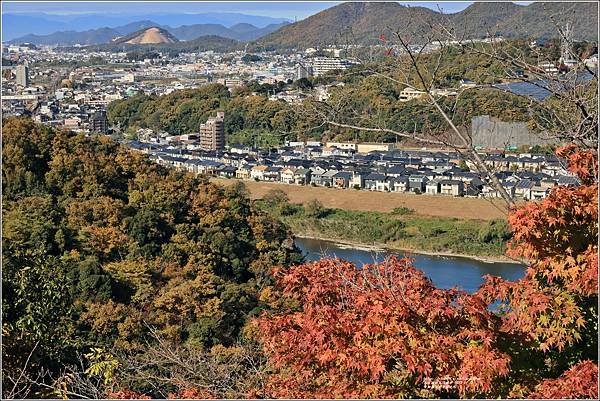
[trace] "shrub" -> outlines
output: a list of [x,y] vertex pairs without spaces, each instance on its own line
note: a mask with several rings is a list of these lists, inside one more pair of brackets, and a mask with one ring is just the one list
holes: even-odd
[[294,215],[300,212],[301,208],[299,205],[296,205],[287,203],[285,204],[280,205],[280,214],[284,216],[289,216]]
[[510,239],[511,236],[509,228],[507,223],[503,221],[499,220],[493,220],[482,226],[479,231],[477,237],[479,241],[487,243],[492,242],[496,240],[504,241]]
[[272,189],[266,193],[263,197],[263,201],[270,207],[276,207],[284,205],[289,203],[289,198],[286,192],[280,189]]
[[414,214],[415,210],[407,207],[397,207],[393,209],[391,213],[393,215],[409,215]]
[[305,212],[305,214],[309,217],[317,218],[321,218],[325,216],[327,211],[326,209],[321,202],[315,199],[313,199],[306,204],[304,208]]

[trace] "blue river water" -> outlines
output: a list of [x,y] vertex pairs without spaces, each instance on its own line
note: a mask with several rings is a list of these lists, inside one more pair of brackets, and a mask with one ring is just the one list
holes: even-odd
[[413,259],[413,265],[424,272],[433,282],[437,287],[446,289],[457,287],[468,292],[475,292],[483,282],[483,276],[488,275],[498,276],[508,280],[517,280],[525,275],[525,266],[514,263],[488,263],[468,258],[410,254],[388,250],[378,252],[362,249],[357,249],[350,246],[342,245],[327,241],[304,238],[296,238],[295,242],[297,247],[302,251],[306,261],[315,261],[325,257],[336,257],[353,262],[357,266],[384,260],[388,256],[394,255],[401,256],[407,256]]

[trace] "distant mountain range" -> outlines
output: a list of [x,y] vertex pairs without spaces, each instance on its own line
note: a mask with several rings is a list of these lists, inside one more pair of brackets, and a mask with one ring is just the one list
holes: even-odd
[[217,35],[222,37],[239,41],[252,41],[271,33],[289,24],[289,22],[281,22],[283,23],[270,24],[264,27],[260,28],[248,23],[239,23],[227,28],[219,24],[204,24],[186,25],[169,29],[175,36],[181,40],[187,40],[194,39],[200,36],[209,35]]
[[54,45],[71,46],[76,44],[87,45],[98,45],[113,41],[116,38],[126,35],[151,27],[158,27],[167,31],[177,39],[183,41],[192,40],[202,36],[217,36],[238,41],[252,41],[277,30],[289,23],[285,22],[272,24],[260,28],[248,23],[238,23],[228,28],[220,24],[203,24],[185,25],[174,28],[169,26],[162,26],[153,21],[143,20],[112,28],[100,28],[80,32],[70,31],[55,32],[48,35],[36,35],[30,34],[8,41],[12,44],[29,43],[40,45]]
[[[133,23],[138,25],[140,21],[151,21],[151,25],[145,26],[178,27],[185,25],[208,24],[218,24],[229,28],[237,24],[250,24],[258,28],[263,28],[268,25],[289,22],[289,19],[245,14],[239,13],[185,13],[182,9],[182,13],[160,13],[133,15],[103,14],[77,14],[65,15],[41,13],[2,13],[2,35],[3,41],[12,41],[27,35],[43,36],[59,32],[80,32],[105,28],[111,28],[116,29]],[[143,27],[137,27],[127,33],[133,32]]]
[[[269,17],[244,16],[240,14],[215,14],[202,19],[202,23],[186,24],[190,21],[198,21],[199,15],[177,14],[163,15],[159,18],[145,19],[114,27],[96,28],[81,32],[64,31],[43,35],[26,35],[8,42],[21,43],[72,45],[78,44],[97,45],[109,43],[115,39],[151,27],[163,29],[179,41],[189,41],[211,36],[210,44],[215,45],[217,36],[236,42],[252,42],[254,49],[267,48],[277,48],[281,49],[315,47],[324,45],[365,44],[381,43],[380,37],[392,38],[395,31],[401,32],[405,38],[414,43],[422,42],[436,25],[441,24],[454,27],[457,36],[467,38],[483,38],[493,34],[509,38],[525,38],[546,39],[559,37],[550,15],[560,25],[571,22],[574,40],[598,41],[598,12],[596,4],[591,2],[535,2],[527,6],[518,5],[510,2],[492,3],[473,3],[463,11],[453,14],[443,14],[424,7],[407,7],[394,2],[351,2],[335,6],[295,23],[280,21],[260,27],[249,22],[239,22],[244,18],[261,18],[264,23]],[[235,15],[238,22],[229,25],[209,21],[233,21]],[[169,20],[172,25],[163,24]],[[177,48],[187,48],[184,44]]]
[[325,10],[298,22],[286,26],[259,39],[256,44],[267,48],[303,48],[334,44],[369,44],[380,43],[380,36],[392,37],[396,30],[402,33],[404,37],[413,42],[421,42],[431,30],[431,26],[442,23],[456,27],[456,35],[474,39],[486,37],[489,33],[509,38],[520,37],[542,38],[546,39],[558,37],[558,33],[549,16],[554,16],[557,23],[562,25],[569,21],[573,28],[573,37],[577,40],[598,40],[598,12],[596,3],[536,2],[524,7],[510,2],[494,3],[474,3],[461,12],[445,15],[424,7],[408,7],[393,2],[361,3],[343,3]]

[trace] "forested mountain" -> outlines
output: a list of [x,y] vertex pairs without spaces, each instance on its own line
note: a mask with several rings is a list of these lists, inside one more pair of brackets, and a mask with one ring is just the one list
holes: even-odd
[[573,29],[573,39],[577,40],[598,41],[598,11],[597,4],[593,2],[535,2],[526,6],[521,6],[510,3],[475,3],[463,11],[450,17],[455,27],[466,26],[467,36],[478,37],[484,37],[487,31],[509,38],[559,38],[557,29],[550,17],[560,26],[570,22]]
[[483,38],[491,34],[505,37],[538,38],[554,38],[558,36],[555,26],[549,22],[549,15],[554,16],[558,24],[572,23],[575,40],[597,40],[597,6],[593,3],[536,2],[527,6],[517,5],[511,2],[491,3],[475,3],[458,13],[445,15],[424,7],[409,7],[391,2],[382,3],[344,3],[323,11],[303,20],[284,27],[260,39],[257,44],[268,47],[281,48],[302,48],[328,44],[378,44],[380,35],[390,37],[397,31],[402,33],[406,39],[415,42],[422,42],[434,24],[442,24],[454,28],[458,36],[469,38]]
[[357,2],[355,3],[345,3],[325,10],[303,20],[284,27],[275,32],[260,39],[257,43],[269,47],[279,47],[288,48],[295,47],[302,48],[330,44],[338,44],[351,43],[368,44],[377,43],[381,34],[390,32],[389,27],[393,29],[398,27],[411,28],[415,30],[411,38],[416,39],[426,32],[425,24],[421,24],[421,20],[432,23],[439,22],[439,14],[425,7],[405,7],[393,2]]

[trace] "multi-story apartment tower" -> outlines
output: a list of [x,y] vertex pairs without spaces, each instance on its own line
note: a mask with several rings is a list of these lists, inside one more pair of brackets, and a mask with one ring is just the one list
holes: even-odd
[[298,63],[296,71],[296,80],[298,80],[304,78],[308,78],[312,76],[313,74],[313,67],[310,65],[306,66],[302,63]]
[[206,123],[200,124],[200,147],[204,150],[222,150],[225,146],[224,123],[224,112],[217,112],[216,117],[209,117]]
[[100,110],[93,114],[90,120],[90,131],[98,133],[107,134],[108,132],[108,125],[109,127],[107,116],[105,110]]
[[16,84],[23,87],[27,87],[29,84],[28,67],[27,63],[19,65],[16,68]]

